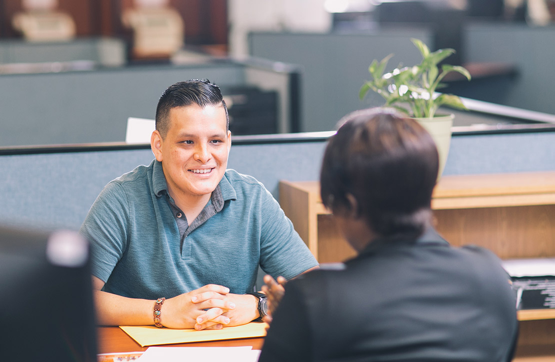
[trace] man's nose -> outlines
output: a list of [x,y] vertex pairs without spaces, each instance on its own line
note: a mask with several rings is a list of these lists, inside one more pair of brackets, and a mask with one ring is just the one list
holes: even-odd
[[195,148],[194,159],[202,163],[206,163],[210,160],[211,156],[206,145],[200,145]]

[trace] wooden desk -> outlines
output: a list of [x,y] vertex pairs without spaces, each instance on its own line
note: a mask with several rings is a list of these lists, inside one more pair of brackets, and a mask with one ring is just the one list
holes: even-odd
[[[480,245],[493,251],[502,259],[521,258],[555,257],[555,172],[535,172],[514,174],[447,176],[442,177],[433,194],[432,207],[437,230],[454,246],[470,244]],[[285,213],[292,221],[296,229],[313,254],[321,263],[342,261],[356,254],[338,232],[330,212],[324,208],[319,195],[319,185],[317,181],[299,182],[280,181],[280,203]],[[528,310],[519,312],[520,334],[518,351],[519,361],[542,361],[542,359],[521,359],[548,355],[551,360],[555,360],[555,310]]]
[[[144,351],[149,347],[142,347],[138,344],[122,330],[118,327],[98,327],[98,353],[110,353],[131,352]],[[181,347],[185,346],[198,347],[229,347],[250,346],[254,349],[261,350],[264,338],[249,338],[247,339],[241,339],[220,341],[193,343],[165,345],[169,347]]]

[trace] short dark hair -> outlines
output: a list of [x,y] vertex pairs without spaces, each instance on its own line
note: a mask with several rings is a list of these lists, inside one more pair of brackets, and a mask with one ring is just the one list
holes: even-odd
[[[425,129],[414,120],[393,109],[383,108],[373,108],[350,113],[340,121],[341,126],[329,142],[325,151],[320,177],[321,185],[321,195],[324,205],[334,212],[355,211],[358,216],[362,217],[373,232],[383,237],[416,237],[422,234],[426,226],[431,220],[431,198],[438,174],[438,154],[434,141]],[[357,201],[358,210],[352,210],[347,197],[351,193]]]
[[226,133],[229,129],[229,119],[227,107],[222,95],[220,89],[217,85],[212,83],[207,79],[194,79],[176,83],[167,88],[160,98],[157,107],[155,120],[157,129],[164,138],[169,128],[169,113],[172,108],[183,107],[195,104],[204,107],[208,105],[222,105],[225,111],[226,117]]

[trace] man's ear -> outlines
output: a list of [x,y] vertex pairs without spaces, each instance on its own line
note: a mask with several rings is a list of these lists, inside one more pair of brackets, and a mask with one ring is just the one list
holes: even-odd
[[163,157],[162,156],[162,149],[163,139],[158,130],[153,131],[153,132],[151,136],[151,149],[157,161],[162,162]]
[[231,131],[228,130],[227,134],[228,140],[227,149],[228,147],[228,156],[229,154],[232,143],[231,135]]
[[349,206],[348,215],[353,218],[359,218],[360,216],[360,212],[358,203],[356,199],[353,194],[347,193],[346,197],[349,203]]

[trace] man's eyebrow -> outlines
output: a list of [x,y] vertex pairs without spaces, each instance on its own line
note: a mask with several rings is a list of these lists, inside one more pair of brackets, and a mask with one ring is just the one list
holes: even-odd
[[[179,138],[197,138],[200,137],[196,134],[183,133],[178,135]],[[216,133],[209,136],[207,137],[210,138],[215,138],[219,137],[224,138],[226,137],[226,133],[222,133],[224,132],[220,133]]]

